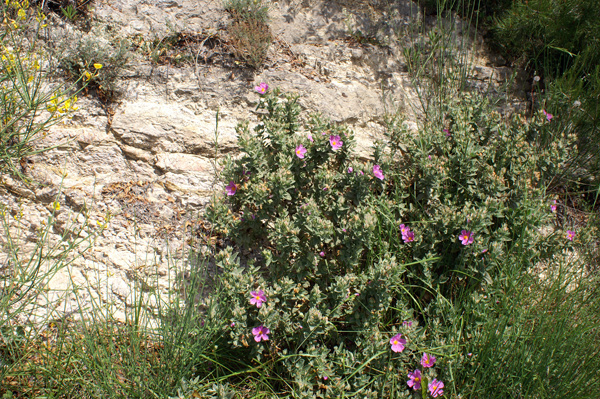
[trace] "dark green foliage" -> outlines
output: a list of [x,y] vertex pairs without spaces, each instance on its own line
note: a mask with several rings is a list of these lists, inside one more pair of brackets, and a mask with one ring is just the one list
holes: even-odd
[[461,16],[476,21],[482,22],[491,21],[494,16],[500,15],[512,4],[513,0],[419,0],[419,3],[427,14],[435,14],[451,10],[456,12]]
[[520,63],[532,71],[557,78],[574,65],[579,56],[585,59],[586,72],[592,71],[600,62],[600,2],[593,0],[517,0],[497,21],[493,29],[493,38],[495,42],[509,60]]
[[591,60],[586,57],[578,57],[574,65],[561,76],[552,81],[548,86],[546,93],[547,108],[556,116],[553,120],[552,129],[547,131],[548,139],[553,141],[562,137],[570,136],[575,137],[577,149],[563,170],[558,173],[552,184],[554,190],[572,191],[576,192],[583,191],[595,193],[600,185],[600,153],[598,149],[600,145],[600,63],[594,66],[587,64]]

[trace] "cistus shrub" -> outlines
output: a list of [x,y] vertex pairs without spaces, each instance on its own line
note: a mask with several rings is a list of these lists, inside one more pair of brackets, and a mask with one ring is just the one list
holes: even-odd
[[298,96],[285,95],[262,84],[254,89],[261,95],[257,109],[260,121],[252,130],[247,122],[238,125],[240,156],[228,159],[220,176],[225,186],[206,211],[216,234],[223,236],[230,245],[215,256],[223,297],[219,299],[229,347],[236,350],[241,364],[257,364],[280,380],[275,389],[293,393],[293,397],[339,397],[360,392],[361,397],[408,397],[408,374],[432,345],[441,366],[427,376],[436,389],[450,382],[446,366],[459,350],[442,330],[453,309],[452,301],[483,289],[500,275],[495,265],[515,251],[529,260],[524,269],[571,244],[564,231],[539,232],[555,215],[542,187],[570,155],[570,138],[548,144],[544,132],[552,122],[542,110],[530,121],[516,116],[506,122],[481,96],[466,94],[445,104],[443,123],[426,123],[420,133],[408,132],[398,120],[390,120],[388,142],[375,148],[374,161],[360,162],[353,154],[354,137],[350,131],[314,114],[301,123]]
[[[416,364],[420,355],[417,351],[424,335],[421,327],[402,328],[402,321],[412,316],[407,303],[402,281],[408,267],[397,262],[392,252],[374,258],[369,254],[377,239],[377,213],[373,207],[374,199],[383,193],[387,178],[376,164],[359,162],[352,153],[354,139],[351,132],[317,115],[312,115],[304,125],[299,122],[300,107],[295,96],[282,96],[278,90],[267,92],[265,86],[258,86],[257,91],[266,93],[259,101],[260,123],[252,129],[245,122],[238,126],[241,155],[227,162],[221,176],[226,186],[207,210],[215,232],[229,238],[241,255],[236,255],[230,247],[216,256],[223,296],[224,322],[227,326],[230,345],[235,348],[241,359],[260,361],[273,374],[288,382],[289,386],[276,388],[293,391],[294,397],[336,397],[361,390],[361,397],[379,398],[392,392],[407,392],[406,375],[389,370],[404,370],[403,364],[411,359]],[[401,353],[391,352],[389,340],[401,331],[408,340],[407,349]]]
[[547,132],[555,122],[547,111],[541,109],[530,120],[518,115],[503,118],[482,95],[463,93],[460,98],[448,100],[440,112],[441,120],[426,124],[419,133],[409,132],[398,120],[390,120],[388,152],[381,155],[390,177],[395,183],[389,187],[389,197],[402,199],[403,207],[397,207],[395,217],[382,219],[385,223],[384,230],[391,230],[395,219],[414,229],[415,238],[409,247],[397,238],[391,249],[401,263],[436,258],[432,261],[421,262],[411,269],[414,279],[436,286],[449,298],[458,287],[461,291],[468,286],[475,290],[485,281],[490,282],[495,276],[495,264],[514,250],[529,257],[531,267],[556,249],[554,238],[562,237],[562,233],[552,234],[552,228],[544,235],[539,233],[555,216],[545,195],[545,188],[566,165],[576,150],[574,134],[565,135],[549,142]]

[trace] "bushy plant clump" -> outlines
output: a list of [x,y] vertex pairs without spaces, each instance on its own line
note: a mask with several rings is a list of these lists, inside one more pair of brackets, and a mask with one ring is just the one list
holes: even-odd
[[490,281],[494,276],[494,259],[500,259],[514,247],[529,255],[532,264],[547,255],[554,243],[539,235],[539,230],[548,223],[552,215],[550,205],[544,195],[544,187],[564,168],[574,151],[575,138],[572,134],[548,143],[546,133],[552,122],[545,110],[540,110],[531,121],[517,115],[506,120],[501,117],[482,96],[475,94],[463,94],[460,99],[449,100],[441,111],[442,120],[425,124],[423,131],[416,134],[408,131],[396,120],[390,121],[390,152],[379,155],[395,184],[389,188],[389,197],[395,198],[396,208],[395,218],[388,218],[383,230],[391,230],[396,219],[415,230],[415,238],[409,247],[397,239],[392,250],[402,262],[436,258],[412,269],[418,278],[440,287],[445,294],[457,287],[472,284],[475,289],[482,280]]
[[[226,190],[211,204],[208,214],[216,232],[228,238],[242,254],[241,259],[230,247],[216,255],[224,296],[225,321],[229,334],[229,345],[239,351],[241,362],[253,362],[278,378],[278,390],[292,391],[296,397],[332,397],[359,392],[367,397],[408,395],[406,376],[428,347],[435,346],[442,363],[430,380],[447,377],[444,363],[456,354],[459,342],[446,336],[439,321],[449,316],[454,298],[478,291],[499,276],[495,264],[515,250],[529,260],[524,270],[569,244],[575,235],[574,231],[539,234],[539,229],[550,221],[553,211],[541,188],[569,154],[569,141],[544,143],[542,133],[551,122],[543,111],[530,121],[517,117],[505,122],[480,96],[468,95],[447,104],[443,124],[428,123],[421,134],[406,131],[398,121],[390,121],[390,145],[376,148],[374,163],[360,163],[352,154],[353,134],[315,114],[304,125],[299,122],[300,109],[297,96],[282,96],[263,84],[255,89],[262,94],[259,102],[260,122],[252,131],[246,122],[238,127],[241,157],[227,161],[222,176]],[[393,352],[394,341],[403,342],[401,351]]]
[[[339,397],[342,393],[360,392],[363,397],[378,397],[407,391],[405,381],[408,361],[417,364],[425,334],[421,327],[403,327],[402,322],[411,317],[402,281],[407,269],[390,252],[376,259],[369,255],[377,240],[377,213],[371,205],[384,190],[386,177],[377,165],[358,162],[352,155],[353,134],[315,114],[303,127],[298,120],[300,109],[296,96],[283,96],[276,90],[260,98],[261,122],[251,131],[247,123],[238,127],[242,156],[226,164],[222,176],[227,185],[226,194],[214,202],[209,211],[216,232],[228,236],[238,248],[254,252],[254,259],[242,266],[230,248],[218,256],[227,307],[232,310],[227,317],[231,345],[237,348],[241,356],[259,361],[290,385],[276,389],[292,390],[297,397]],[[401,332],[410,338],[403,353],[391,351],[389,340]]]
[[[600,152],[597,148],[600,144],[600,82],[600,64],[590,68],[587,57],[579,57],[573,66],[564,74],[547,85],[543,98],[546,102],[546,106],[554,116],[552,128],[547,131],[548,141],[554,141],[566,136],[577,136],[576,146],[571,158],[564,169],[558,173],[552,184],[552,191],[588,192],[588,202],[593,208],[594,199],[600,185]],[[540,87],[534,88],[541,91]]]
[[[117,83],[131,57],[129,40],[119,35],[109,26],[96,25],[87,33],[77,33],[73,36],[56,45],[57,49],[55,56],[60,59],[60,65],[71,79],[82,76],[85,83],[97,89],[99,97],[106,101],[111,101],[116,97],[118,92]],[[102,67],[102,73],[94,74],[87,72]]]
[[492,27],[493,41],[508,60],[526,67],[532,75],[532,100],[542,102],[556,118],[554,127],[548,134],[550,140],[558,140],[566,134],[577,134],[577,148],[564,171],[557,175],[552,185],[552,190],[566,192],[597,191],[599,183],[597,177],[600,170],[600,154],[597,149],[600,142],[599,104],[600,94],[600,2],[593,0],[569,0],[565,1],[545,0],[515,1],[511,6]]
[[225,9],[229,12],[233,20],[227,29],[230,36],[231,48],[235,57],[242,61],[248,66],[252,68],[257,69],[262,66],[266,58],[269,47],[273,39],[270,29],[267,23],[268,19],[268,7],[263,4],[262,0],[225,0],[224,5]]
[[592,68],[600,63],[600,3],[595,0],[568,0],[564,1],[550,0],[521,0],[513,2],[493,27],[493,39],[498,46],[511,61],[520,60],[522,64],[545,75],[557,77],[573,65],[578,56],[588,56],[588,67]]

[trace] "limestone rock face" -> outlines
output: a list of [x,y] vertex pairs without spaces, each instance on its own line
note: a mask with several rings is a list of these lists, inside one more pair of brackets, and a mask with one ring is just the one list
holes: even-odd
[[[401,35],[411,24],[423,20],[417,5],[408,0],[396,1],[289,0],[269,3],[270,26],[274,39],[262,70],[250,71],[231,60],[226,28],[231,20],[220,0],[97,0],[92,11],[94,18],[128,39],[152,43],[179,34],[183,37],[179,50],[188,57],[186,62],[155,63],[140,47],[132,47],[131,59],[115,84],[117,97],[107,105],[92,95],[83,96],[72,119],[55,126],[35,143],[40,148],[53,148],[31,158],[26,175],[36,184],[27,185],[3,176],[0,200],[13,213],[22,214],[18,222],[13,218],[10,225],[14,235],[20,222],[24,242],[34,243],[36,233],[51,216],[54,224],[48,231],[53,243],[72,243],[75,238],[90,238],[79,247],[82,254],[69,265],[70,279],[63,270],[50,285],[57,292],[71,284],[86,285],[88,300],[115,301],[119,310],[131,300],[133,287],[157,287],[155,292],[166,293],[186,265],[186,241],[198,215],[212,194],[222,195],[224,188],[217,183],[216,177],[224,156],[237,154],[236,124],[241,121],[258,122],[253,112],[259,97],[252,88],[261,82],[301,95],[303,116],[315,111],[354,130],[360,158],[369,159],[374,141],[383,139],[385,114],[402,109],[411,127],[416,128],[419,115],[418,102],[401,52],[411,39]],[[510,75],[506,67],[496,68],[478,54],[475,76],[481,86]],[[73,296],[64,297],[63,315],[78,307]],[[77,28],[57,23],[50,27],[59,35]],[[25,260],[28,252],[20,251]]]

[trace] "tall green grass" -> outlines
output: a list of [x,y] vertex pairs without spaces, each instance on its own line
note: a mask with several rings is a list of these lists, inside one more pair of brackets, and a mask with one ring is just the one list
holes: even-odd
[[600,348],[597,344],[600,334],[600,288],[597,276],[589,276],[582,261],[557,260],[549,264],[543,272],[524,274],[515,270],[514,264],[529,261],[514,254],[513,263],[505,262],[501,265],[505,278],[475,298],[465,301],[462,308],[469,327],[466,334],[469,338],[465,343],[464,349],[467,360],[463,369],[456,373],[464,398],[596,398],[599,386]]

